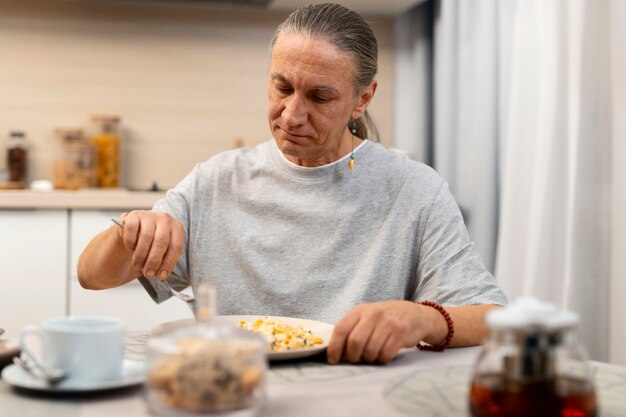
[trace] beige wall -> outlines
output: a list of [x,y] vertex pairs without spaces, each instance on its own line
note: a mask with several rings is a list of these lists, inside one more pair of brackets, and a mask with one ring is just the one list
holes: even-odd
[[[127,186],[146,186],[154,180],[163,186],[172,186],[198,162],[218,152],[231,148],[237,138],[242,138],[247,147],[271,138],[266,121],[265,75],[268,62],[268,43],[277,24],[285,18],[286,14],[244,10],[230,10],[193,6],[90,3],[86,2],[0,0],[0,144],[4,145],[8,131],[15,129],[25,130],[32,143],[30,178],[51,178],[54,160],[60,156],[62,147],[52,130],[58,126],[86,125],[93,113],[111,113],[121,115],[125,131],[123,158],[123,179]],[[380,41],[379,91],[370,108],[379,126],[383,143],[391,144],[393,73],[392,21],[378,18],[374,26]]]

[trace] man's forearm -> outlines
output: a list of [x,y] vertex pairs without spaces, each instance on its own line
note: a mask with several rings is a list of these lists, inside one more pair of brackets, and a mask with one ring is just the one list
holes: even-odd
[[[482,343],[488,334],[488,329],[485,322],[485,316],[488,311],[499,306],[493,305],[476,305],[472,306],[446,307],[445,308],[453,322],[455,332],[450,344],[451,347],[473,346]],[[433,325],[431,330],[425,341],[430,344],[435,345],[441,345],[445,340],[448,333],[448,329],[446,321],[441,313],[433,308],[429,308],[429,313],[431,317]]]
[[453,339],[451,341],[451,346],[455,347],[470,346],[481,344],[487,336],[489,331],[485,321],[486,313],[490,310],[500,306],[495,305],[476,305],[472,306],[449,307],[447,309],[454,324],[455,332]]
[[114,225],[113,226],[98,235],[89,243],[80,256],[78,263],[78,278],[82,287],[89,289],[104,289],[116,287],[124,284],[139,276],[141,272],[132,270],[132,253],[126,249],[120,236]]

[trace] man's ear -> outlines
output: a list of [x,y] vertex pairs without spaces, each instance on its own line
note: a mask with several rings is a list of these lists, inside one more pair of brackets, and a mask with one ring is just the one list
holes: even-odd
[[357,104],[354,109],[352,113],[352,118],[357,119],[363,115],[368,106],[375,94],[377,87],[377,82],[375,79],[369,86],[360,93],[358,99]]

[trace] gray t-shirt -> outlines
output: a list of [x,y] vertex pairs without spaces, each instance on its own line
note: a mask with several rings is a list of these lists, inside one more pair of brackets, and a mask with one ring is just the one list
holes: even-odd
[[[490,273],[486,270],[474,245],[470,240],[460,212],[449,191],[446,182],[431,168],[371,141],[364,141],[355,151],[355,168],[351,172],[347,166],[347,156],[328,165],[312,168],[298,166],[287,160],[272,140],[250,149],[238,149],[219,154],[200,164],[161,200],[156,203],[153,210],[168,212],[181,221],[185,230],[184,252],[168,282],[179,291],[190,285],[195,291],[202,282],[211,281],[217,289],[217,314],[277,315],[312,319],[334,323],[359,303],[387,300],[431,300],[448,306],[482,304],[506,304],[506,298]],[[139,279],[157,303],[171,296],[158,279]]]

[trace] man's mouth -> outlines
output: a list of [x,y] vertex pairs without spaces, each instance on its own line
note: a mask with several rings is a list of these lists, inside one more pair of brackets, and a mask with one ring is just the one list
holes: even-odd
[[278,128],[288,135],[293,137],[300,138],[304,138],[310,136],[306,134],[302,134],[305,132],[292,132],[283,128],[279,126],[278,127]]

